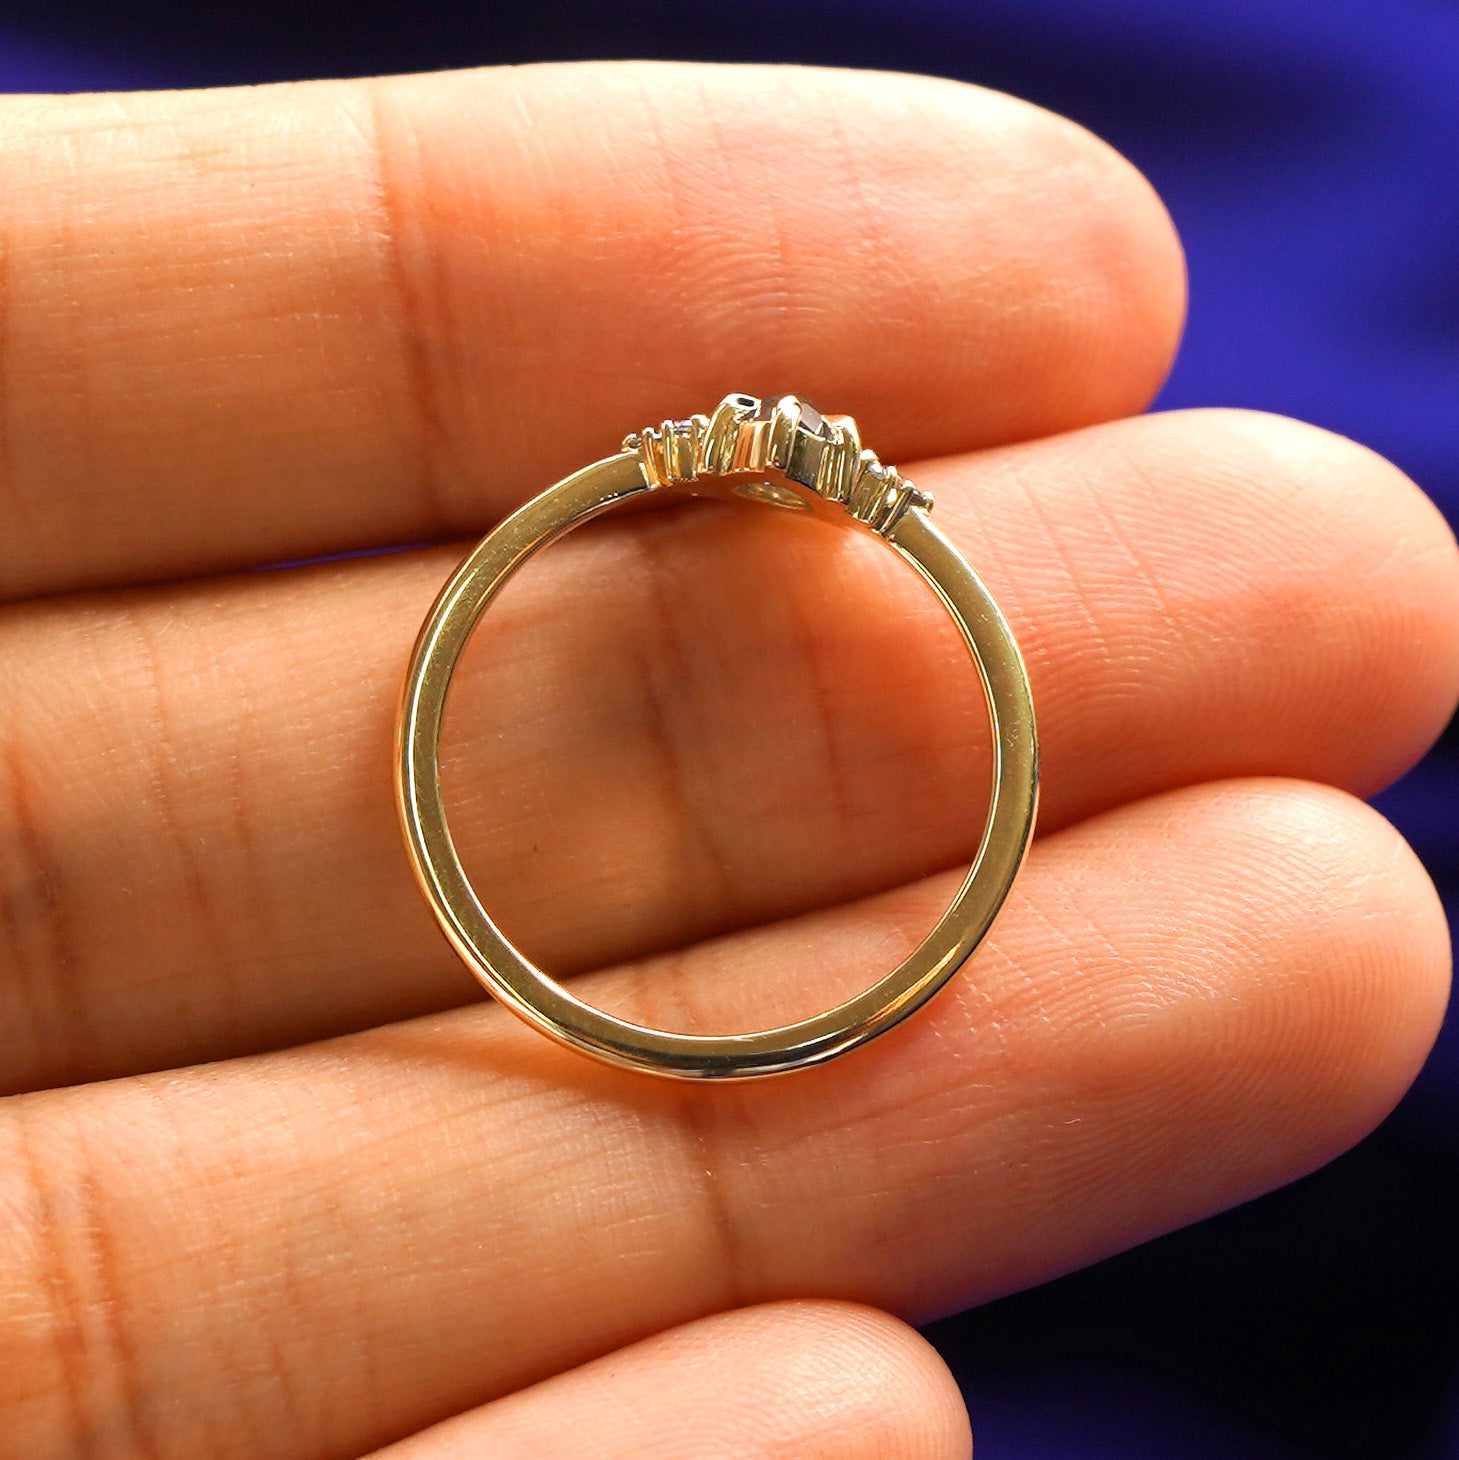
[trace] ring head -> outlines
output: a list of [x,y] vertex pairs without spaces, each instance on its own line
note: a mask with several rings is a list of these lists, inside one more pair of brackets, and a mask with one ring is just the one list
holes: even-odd
[[[725,396],[713,414],[668,421],[625,437],[624,449],[635,454],[651,487],[675,487],[705,495],[757,496],[775,506],[799,502],[823,515],[844,515],[886,537],[908,509],[931,510],[933,500],[863,447],[855,421],[849,416],[826,416],[791,394],[761,400],[745,395]],[[762,478],[771,491],[756,493],[754,478]]]

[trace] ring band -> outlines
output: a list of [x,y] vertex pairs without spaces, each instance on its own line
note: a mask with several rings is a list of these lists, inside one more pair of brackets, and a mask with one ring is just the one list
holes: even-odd
[[[960,969],[987,934],[1014,881],[1032,838],[1038,795],[1038,752],[1031,693],[1022,657],[1006,620],[976,574],[927,517],[932,501],[863,447],[850,417],[825,417],[791,395],[764,400],[732,394],[710,415],[668,422],[625,438],[622,450],[565,478],[509,516],[477,545],[444,587],[423,626],[410,662],[397,724],[396,787],[406,844],[420,886],[449,940],[478,979],[510,1009],[552,1039],[612,1064],[675,1079],[727,1080],[784,1073],[824,1063],[881,1035],[918,1009]],[[865,991],[817,1017],[760,1032],[714,1036],[661,1031],[621,1020],[582,1002],[530,962],[495,926],[465,875],[449,830],[438,764],[442,724],[451,678],[471,632],[501,587],[528,558],[570,530],[628,500],[664,490],[703,496],[732,495],[832,517],[877,534],[930,584],[959,629],[979,673],[992,730],[992,786],[984,831],[972,865],[950,907],[907,959]]]

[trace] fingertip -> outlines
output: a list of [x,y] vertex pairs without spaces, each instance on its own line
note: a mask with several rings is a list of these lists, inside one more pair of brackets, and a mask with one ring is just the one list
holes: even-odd
[[1227,888],[1226,899],[1208,904],[1211,926],[1190,921],[1188,934],[1213,947],[1224,941],[1249,972],[1216,997],[1189,1001],[1180,1039],[1168,1051],[1182,1068],[1205,1073],[1201,1099],[1212,1113],[1225,1108],[1224,1122],[1249,1171],[1262,1173],[1243,1197],[1329,1161],[1370,1132],[1403,1096],[1429,1053],[1443,1018],[1451,980],[1449,934],[1442,904],[1421,862],[1390,823],[1356,796],[1332,786],[1285,778],[1251,778],[1191,788],[1154,799],[1135,811],[1135,820],[1166,818],[1172,847],[1180,847],[1186,879]]
[[[877,73],[891,117],[884,136],[934,135],[938,145],[903,160],[870,152],[873,172],[914,171],[905,198],[926,200],[922,236],[928,241],[942,238],[965,256],[964,275],[998,258],[1003,308],[988,326],[964,335],[970,351],[988,351],[987,333],[995,331],[995,352],[1022,345],[1024,390],[1010,369],[991,396],[978,396],[976,429],[970,432],[968,395],[955,389],[930,393],[942,419],[924,419],[916,447],[923,456],[1032,438],[1138,413],[1156,396],[1173,362],[1186,318],[1185,255],[1169,212],[1148,179],[1115,148],[1079,123],[1018,97],[949,78]],[[940,191],[929,175],[949,170],[962,182],[964,227],[932,205]],[[982,279],[969,275],[968,298],[980,300]],[[900,105],[913,120],[898,127],[894,113]],[[1025,236],[1029,220],[1037,220],[1037,242]],[[944,265],[941,278],[957,279],[961,271]],[[999,167],[989,167],[990,151],[1000,158]]]
[[[1073,120],[1026,102],[1017,102],[1025,111],[1027,153],[1050,201],[1049,214],[1066,214],[1061,251],[1068,264],[1064,282],[1086,311],[1088,337],[1072,343],[1089,368],[1078,381],[1084,393],[1056,405],[1046,429],[1024,432],[1030,437],[1067,429],[1065,422],[1089,424],[1136,415],[1147,408],[1167,378],[1181,340],[1188,306],[1185,254],[1174,221],[1153,185],[1130,160],[1099,136]],[[1117,370],[1100,370],[1112,341],[1122,346]]]
[[[1263,776],[1205,783],[1150,797],[1061,830],[1041,843],[985,954],[982,985],[958,1011],[997,1066],[988,1085],[1024,1091],[1026,1117],[1008,1146],[1017,1174],[1010,1180],[994,1167],[1001,1205],[978,1232],[981,1277],[961,1291],[964,1305],[1040,1281],[1267,1192],[1332,1160],[1372,1131],[1400,1099],[1424,1062],[1442,1019],[1448,990],[1450,947],[1442,909],[1420,862],[1383,818],[1351,794],[1310,782]],[[914,1312],[946,1311],[938,1289],[928,1288]]]
[[833,1424],[825,1432],[834,1441],[825,1452],[847,1460],[969,1460],[973,1444],[968,1412],[958,1383],[937,1349],[913,1327],[881,1309],[843,1300],[798,1300],[764,1305],[763,1310],[749,1310],[793,1340],[796,1351],[804,1355],[808,1371],[787,1387],[787,1402],[800,1406],[808,1398]]
[[[1261,773],[1323,781],[1369,797],[1413,765],[1443,731],[1459,698],[1459,549],[1444,517],[1405,472],[1365,446],[1317,426],[1261,411],[1205,408],[1152,414],[987,455],[997,472],[1032,480],[1093,602],[1109,604],[1100,628],[1123,644],[1137,624],[1141,649],[1162,641],[1165,650],[1140,666],[1147,692],[1164,668],[1184,687],[1195,724],[1172,718],[1190,745],[1206,746],[1205,779]],[[1043,572],[1041,536],[1023,532],[1006,555],[1022,574]],[[950,513],[958,510],[958,479],[929,474]],[[1089,664],[1088,645],[1076,657],[1064,649],[1060,671],[1077,674]],[[1024,631],[1036,652],[1050,613]],[[1001,506],[1001,499],[972,513],[975,526]]]
[[[1328,1153],[1333,1156],[1370,1132],[1402,1098],[1426,1060],[1443,1020],[1449,997],[1452,967],[1450,933],[1443,905],[1425,866],[1394,826],[1358,797],[1333,787],[1299,782],[1278,782],[1266,807],[1272,833],[1305,860],[1307,877],[1337,893],[1328,908],[1311,907],[1303,934],[1309,950],[1296,972],[1307,972],[1314,999],[1292,1044],[1307,1043],[1308,1080],[1291,1088],[1312,1128],[1327,1128]],[[1327,977],[1309,977],[1323,969]]]
[[[1359,442],[1315,425],[1264,412],[1225,410],[1196,412],[1218,447],[1212,458],[1213,476],[1221,470],[1221,456],[1265,473],[1271,492],[1287,495],[1284,551],[1314,559],[1321,569],[1321,593],[1305,605],[1274,597],[1267,614],[1271,632],[1300,633],[1318,612],[1327,682],[1309,686],[1310,703],[1328,703],[1337,719],[1351,717],[1354,692],[1372,703],[1373,713],[1360,717],[1371,733],[1329,739],[1327,764],[1313,770],[1358,795],[1368,797],[1399,776],[1426,753],[1454,713],[1459,696],[1459,547],[1446,520],[1423,490],[1400,467]],[[1247,531],[1258,540],[1268,533],[1268,521],[1250,521]]]

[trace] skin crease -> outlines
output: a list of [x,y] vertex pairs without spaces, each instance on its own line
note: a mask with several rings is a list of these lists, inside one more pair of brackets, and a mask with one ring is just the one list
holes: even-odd
[[[1450,949],[1433,887],[1394,831],[1358,801],[1418,757],[1452,710],[1459,678],[1459,552],[1438,514],[1392,466],[1313,427],[1230,411],[1137,418],[1170,363],[1182,309],[1181,256],[1160,205],[1130,167],[1080,129],[1009,98],[944,81],[799,69],[632,65],[549,67],[169,96],[9,99],[0,107],[4,305],[0,453],[0,1081],[0,1182],[0,1454],[332,1460],[380,1449],[421,1460],[464,1453],[965,1457],[968,1421],[941,1361],[901,1323],[1010,1292],[1256,1194],[1332,1157],[1380,1120],[1419,1068],[1443,1011]],[[280,559],[466,536],[643,423],[781,387],[856,416],[883,459],[904,463],[1010,614],[1031,667],[1046,758],[1042,835],[997,927],[966,971],[917,1019],[850,1059],[785,1081],[701,1090],[611,1072],[556,1048],[487,1003],[441,943],[404,870],[384,771],[403,656],[455,548],[257,573]],[[901,957],[945,904],[976,833],[983,728],[938,614],[877,548],[749,511],[643,514],[562,545],[513,596],[465,676],[449,766],[475,871],[514,934],[603,1004],[670,1027],[743,1028],[818,1008]]]

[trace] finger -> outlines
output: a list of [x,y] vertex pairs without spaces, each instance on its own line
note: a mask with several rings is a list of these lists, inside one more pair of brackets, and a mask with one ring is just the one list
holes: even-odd
[[614,451],[625,431],[742,390],[793,390],[855,414],[888,461],[1043,433],[1141,409],[1167,370],[1183,305],[1180,255],[1161,205],[1130,166],[1074,125],[1009,97],[938,79],[796,68],[601,64],[533,67],[200,93],[10,99],[1,113],[7,311],[5,452],[0,464],[0,596],[167,575],[472,532],[573,468]]
[[936,1351],[911,1328],[875,1310],[843,1303],[777,1303],[718,1315],[672,1330],[455,1418],[378,1452],[378,1460],[477,1460],[481,1455],[519,1460],[638,1460],[650,1454],[658,1460],[778,1460],[966,1460],[972,1454],[967,1415],[958,1387]]
[[[407,871],[388,785],[391,722],[410,642],[449,561],[417,555],[133,596],[16,607],[0,623],[0,650],[17,690],[0,708],[0,744],[7,748],[4,956],[11,975],[0,987],[0,1077],[9,1089],[63,1083],[276,1046],[467,1001],[478,989],[433,926]],[[550,970],[569,974],[893,886],[972,856],[987,784],[987,727],[972,668],[940,606],[878,543],[747,511],[633,523],[560,545],[492,614],[461,680],[447,767],[456,835],[487,904],[509,935]],[[1459,556],[1440,516],[1392,467],[1337,437],[1271,418],[1210,413],[1130,421],[937,467],[938,511],[1007,609],[1030,662],[1044,754],[1044,828],[1164,787],[1235,774],[1287,774],[1329,780],[1366,795],[1418,755],[1448,716],[1459,677]]]
[[[0,1202],[16,1217],[1,1235],[0,1384],[11,1455],[63,1453],[80,1427],[159,1457],[354,1453],[696,1316],[777,1297],[845,1297],[921,1320],[1047,1277],[1254,1194],[1326,1160],[1377,1122],[1416,1072],[1443,1013],[1449,951],[1441,907],[1418,862],[1378,814],[1338,792],[1292,782],[1246,781],[1185,789],[1087,821],[1039,842],[992,941],[927,1011],[860,1054],[795,1078],[704,1090],[613,1071],[554,1046],[496,1007],[473,1008],[252,1060],[10,1100],[0,1112]],[[866,975],[917,934],[951,892],[946,877],[584,984],[650,1022],[722,1028],[768,1025],[810,994],[828,1003],[836,969]]]

